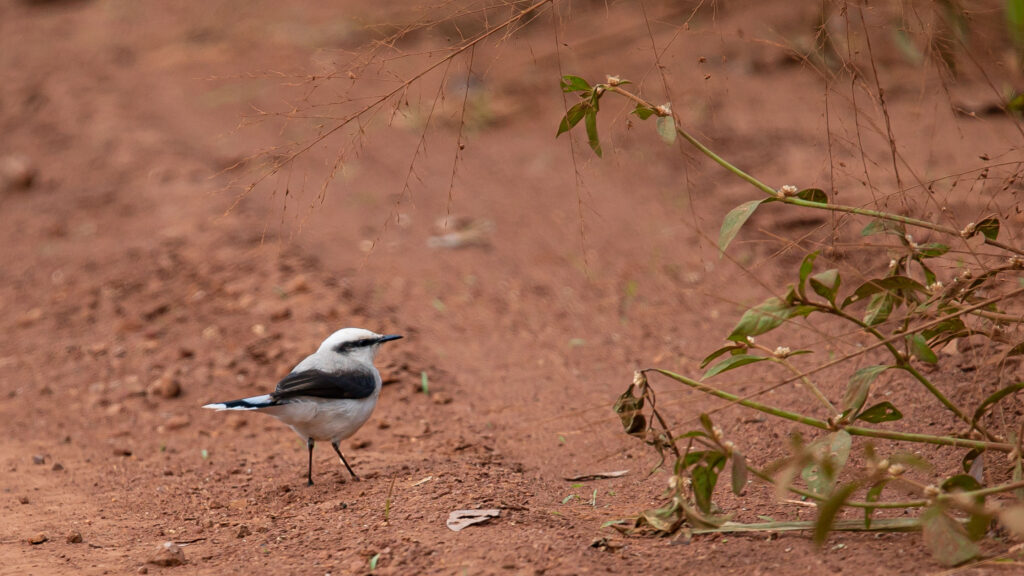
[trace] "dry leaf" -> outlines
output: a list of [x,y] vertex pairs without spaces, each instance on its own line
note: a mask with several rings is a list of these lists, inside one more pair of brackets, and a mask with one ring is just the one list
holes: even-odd
[[450,513],[446,523],[448,528],[457,532],[468,526],[488,521],[489,519],[499,517],[501,511],[498,509],[485,509],[481,510],[457,510]]
[[618,470],[620,471],[603,472],[575,475],[576,476],[565,477],[564,480],[569,481],[584,481],[615,478],[622,477],[628,474],[630,470]]

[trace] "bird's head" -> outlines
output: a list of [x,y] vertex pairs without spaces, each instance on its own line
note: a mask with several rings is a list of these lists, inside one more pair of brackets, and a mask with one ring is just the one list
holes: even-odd
[[338,354],[356,357],[371,362],[378,348],[381,343],[402,338],[400,335],[383,335],[359,328],[345,328],[335,332],[320,344],[319,352],[332,352]]

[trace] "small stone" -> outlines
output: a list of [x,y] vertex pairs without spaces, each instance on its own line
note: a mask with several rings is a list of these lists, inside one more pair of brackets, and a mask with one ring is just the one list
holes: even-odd
[[142,566],[138,568],[137,573],[140,574],[148,574],[148,569],[146,566]]
[[298,274],[285,284],[285,290],[287,294],[292,294],[309,291],[308,281],[305,275]]
[[37,177],[38,171],[27,156],[20,155],[11,155],[0,157],[0,188],[10,190],[23,190],[31,188]]
[[116,456],[129,457],[132,455],[132,450],[128,448],[124,447],[118,447],[113,450],[113,454]]
[[18,317],[17,322],[19,326],[29,326],[35,323],[43,317],[43,310],[37,307],[29,310]]
[[27,496],[20,496],[18,499],[19,503],[24,505],[29,504],[30,500]]
[[351,444],[352,448],[358,450],[366,448],[371,445],[371,441],[368,439],[362,439],[357,441],[356,441]]
[[237,538],[242,539],[252,534],[251,530],[244,524],[239,527],[237,534]]
[[33,464],[37,465],[41,465],[45,464],[46,456],[44,455],[33,455],[32,460]]
[[48,537],[44,533],[40,532],[28,538],[28,542],[33,545],[38,545],[48,541]]
[[173,542],[168,541],[158,546],[146,563],[162,566],[177,566],[185,563],[185,556],[180,547]]
[[65,470],[64,466],[60,463],[54,463],[51,468],[54,472],[55,471],[59,472]]
[[73,530],[67,534],[66,539],[67,543],[73,544],[80,543],[84,540],[80,532],[76,530]]
[[149,387],[147,391],[149,395],[166,399],[177,398],[181,393],[181,387],[179,382],[175,379],[165,376],[163,376],[154,381]]
[[452,398],[448,396],[441,393],[432,393],[431,398],[432,402],[439,405],[444,405],[452,403]]
[[190,425],[190,420],[187,416],[181,415],[170,417],[164,425],[167,430],[175,430],[179,429],[184,428]]

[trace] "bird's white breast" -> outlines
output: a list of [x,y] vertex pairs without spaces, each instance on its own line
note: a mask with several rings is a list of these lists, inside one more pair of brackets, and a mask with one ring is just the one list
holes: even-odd
[[376,391],[371,397],[360,399],[329,399],[309,397],[300,397],[283,404],[264,409],[264,411],[276,417],[291,427],[302,437],[326,441],[340,441],[352,436],[370,417],[374,409],[378,396]]

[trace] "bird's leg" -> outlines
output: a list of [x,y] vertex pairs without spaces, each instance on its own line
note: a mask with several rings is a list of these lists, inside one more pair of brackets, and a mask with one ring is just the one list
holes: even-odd
[[339,448],[339,445],[337,441],[332,441],[332,446],[346,468],[352,477],[354,481],[360,481],[360,479],[354,472],[347,462]]
[[307,443],[309,454],[308,472],[307,479],[308,481],[307,486],[313,486],[312,471],[313,451],[315,442],[313,438],[308,438]]

